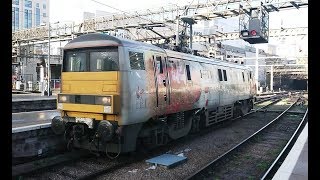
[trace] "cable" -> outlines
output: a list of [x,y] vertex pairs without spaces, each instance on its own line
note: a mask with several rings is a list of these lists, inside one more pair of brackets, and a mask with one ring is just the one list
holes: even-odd
[[[106,4],[100,2],[95,0],[89,0],[95,2],[108,7],[116,10],[122,12],[126,14],[133,15],[133,13],[129,13],[122,10],[118,9]],[[143,18],[142,17],[138,17],[144,20],[146,20],[152,22],[152,20]],[[139,16],[144,16],[142,15],[136,14]]]
[[89,0],[95,2],[99,4],[103,5],[116,10],[124,13],[131,14],[129,13],[128,13],[122,10],[118,9],[106,4],[100,2],[95,0]]
[[182,14],[182,15],[187,12],[187,11],[191,5],[194,1],[195,0],[192,0],[192,1],[185,10]]
[[70,143],[73,142],[74,139],[72,138],[71,137],[67,144],[67,150],[71,150],[70,147]]
[[[95,144],[94,143],[95,138],[96,138],[97,133],[96,131],[91,142],[89,142],[89,152],[97,156],[99,156],[99,154],[94,152],[93,153],[91,148],[92,146],[92,142],[94,144],[97,149],[98,149],[98,146]],[[99,141],[98,142],[99,144]]]

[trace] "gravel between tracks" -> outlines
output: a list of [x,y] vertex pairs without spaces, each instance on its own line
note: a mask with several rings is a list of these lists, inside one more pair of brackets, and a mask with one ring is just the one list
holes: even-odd
[[[143,161],[144,162],[138,162],[124,168],[116,170],[115,172],[104,175],[96,179],[168,179],[183,179],[198,169],[225,152],[243,140],[276,117],[280,113],[257,113],[250,117],[235,121],[215,129],[211,132],[191,140],[192,141],[176,142],[169,148],[166,150],[177,154],[182,152],[187,157],[188,161],[171,169],[159,166],[154,169],[146,170],[152,166]],[[156,155],[161,155],[161,153]]]
[[260,179],[264,174],[289,140],[303,118],[303,114],[285,114],[284,117],[263,131],[263,132],[252,139],[249,140],[249,142],[240,147],[237,151],[232,153],[222,160],[211,166],[204,171],[192,179],[235,179],[235,177],[238,179]]

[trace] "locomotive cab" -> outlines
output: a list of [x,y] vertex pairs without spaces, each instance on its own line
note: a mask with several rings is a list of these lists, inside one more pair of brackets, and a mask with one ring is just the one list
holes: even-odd
[[[71,144],[77,147],[83,147],[83,143],[93,142],[98,138],[102,146],[106,146],[107,142],[113,142],[113,144],[118,144],[118,140],[120,136],[118,127],[120,119],[120,88],[121,66],[118,60],[123,57],[121,51],[124,49],[116,38],[110,38],[101,40],[102,34],[97,34],[94,36],[83,36],[71,41],[64,47],[63,64],[61,80],[61,93],[58,94],[57,103],[57,107],[61,112],[61,117],[55,117],[52,121],[52,128],[55,133],[60,134],[64,134],[69,145]],[[102,148],[95,145],[91,147],[87,147],[87,149],[98,150]],[[108,147],[112,151],[117,151],[118,147]],[[87,39],[89,37],[92,39]]]

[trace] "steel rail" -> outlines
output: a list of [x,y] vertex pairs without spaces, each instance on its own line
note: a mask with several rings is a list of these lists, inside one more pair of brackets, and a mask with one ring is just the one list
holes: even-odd
[[[186,178],[184,179],[191,179],[206,169],[211,165],[220,161],[224,158],[229,154],[234,151],[247,142],[258,134],[262,131],[268,127],[281,117],[290,109],[295,105],[300,98],[300,96],[292,105],[285,110],[279,115],[274,119],[263,127],[247,138],[229,150],[204,166],[200,169],[194,173],[190,175]],[[246,114],[247,115],[256,112],[257,110]],[[263,108],[266,106],[262,107]]]
[[273,176],[280,166],[281,165],[280,160],[281,160],[285,159],[288,154],[292,148],[298,137],[305,126],[304,126],[306,122],[306,117],[308,113],[308,109],[307,109],[299,125],[290,139],[286,145],[275,160],[269,168],[265,173],[261,179],[262,180],[263,180],[272,176]]
[[281,98],[275,100],[269,104],[266,105],[257,109],[255,109],[247,113],[242,116],[235,118],[233,120],[244,117],[245,116],[249,115],[253,113],[258,112],[265,108],[270,106],[282,100],[283,96],[279,97]]
[[273,99],[277,97],[277,95],[275,95],[275,96],[263,98],[260,99],[263,99],[255,102],[254,101],[254,105],[262,103]]
[[135,159],[128,162],[124,162],[124,163],[117,164],[111,167],[103,168],[94,172],[86,174],[86,175],[76,178],[76,180],[91,180],[99,176],[103,175],[107,173],[109,173],[126,166],[132,164],[141,160],[143,160],[143,158],[141,159]]
[[[257,104],[265,102],[269,100],[275,99],[276,98],[280,96],[281,97],[289,94],[287,93],[289,92],[284,92],[286,93],[278,94],[274,94],[270,96],[264,97],[257,96],[256,98],[260,99],[259,100],[259,101],[254,102],[254,105]],[[293,92],[292,94],[294,94]],[[263,100],[260,100],[261,99]]]

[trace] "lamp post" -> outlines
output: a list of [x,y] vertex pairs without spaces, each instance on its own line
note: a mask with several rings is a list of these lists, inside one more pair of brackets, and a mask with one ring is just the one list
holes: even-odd
[[51,75],[50,70],[50,38],[51,40],[50,32],[51,28],[50,30],[50,22],[48,22],[48,59],[47,74],[47,84],[48,82],[47,87],[47,95],[50,96],[50,73]]
[[[50,53],[51,45],[50,47],[51,33],[51,24],[52,23],[48,22],[48,54],[47,69],[47,95],[50,96],[50,86],[51,76],[50,78],[51,74],[50,61]],[[59,21],[58,21],[53,24],[55,24],[59,23]]]
[[259,91],[258,87],[259,89],[259,77],[258,79],[259,73],[258,68],[258,64],[259,56],[258,58],[259,53],[259,50],[257,46],[255,47],[256,49],[256,53],[255,68],[255,78],[256,90],[257,92],[256,93],[260,92]]

